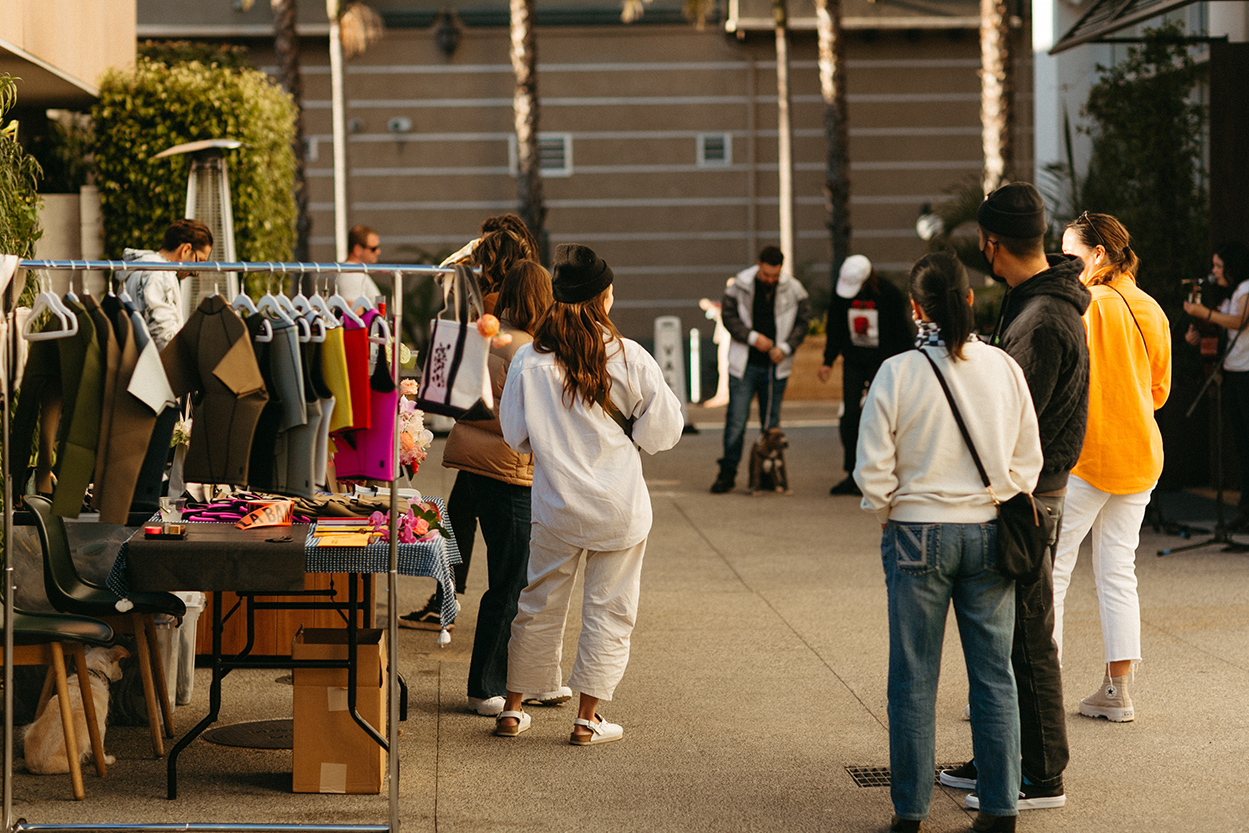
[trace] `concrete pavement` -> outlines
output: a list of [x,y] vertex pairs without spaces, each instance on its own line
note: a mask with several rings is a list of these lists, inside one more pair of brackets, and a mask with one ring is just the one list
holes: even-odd
[[[407,831],[876,831],[886,829],[891,811],[888,787],[858,787],[846,767],[887,767],[885,591],[878,550],[879,526],[850,498],[827,495],[843,473],[832,402],[786,404],[792,496],[709,495],[719,453],[722,410],[690,409],[702,432],[685,436],[675,450],[644,460],[655,511],[629,671],[604,716],[626,728],[623,741],[596,748],[570,747],[573,708],[532,708],[534,728],[516,740],[492,737],[493,721],[467,711],[465,687],[477,601],[485,585],[484,547],[479,540],[462,613],[450,647],[438,649],[435,632],[400,631],[401,668],[410,686],[411,708],[400,739],[402,821]],[[1139,717],[1134,723],[1115,725],[1078,716],[1075,705],[1101,682],[1101,637],[1091,570],[1082,556],[1067,599],[1065,671],[1072,760],[1066,774],[1067,807],[1022,814],[1020,831],[1132,831],[1249,829],[1243,774],[1249,755],[1249,687],[1249,557],[1209,548],[1159,559],[1154,551],[1183,541],[1146,529],[1138,556],[1146,660],[1132,689]],[[386,823],[386,797],[290,794],[290,752],[241,750],[198,741],[180,758],[181,798],[165,800],[164,760],[153,760],[143,727],[110,727],[105,744],[118,759],[104,779],[86,773],[87,801],[71,801],[67,776],[29,776],[18,762],[14,786],[17,814],[32,823],[219,822]],[[968,685],[951,616],[937,710],[937,762],[958,763],[970,756],[970,725],[961,718]],[[225,681],[224,721],[289,716],[292,691],[270,672],[235,672]],[[973,815],[962,808],[963,792],[936,787],[927,831],[967,830]],[[438,465],[441,439],[415,482],[426,494],[448,494],[454,474]],[[1170,520],[1200,521],[1214,509],[1210,502],[1181,496],[1163,501]],[[177,709],[179,733],[190,727],[207,709],[207,670],[198,670],[195,703]],[[403,579],[399,612],[421,606],[433,586],[429,580]],[[578,622],[574,608],[566,641],[565,670],[571,667]]]

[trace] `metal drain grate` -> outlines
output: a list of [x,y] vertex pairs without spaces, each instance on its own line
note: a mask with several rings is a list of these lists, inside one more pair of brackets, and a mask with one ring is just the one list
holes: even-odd
[[[889,767],[869,766],[846,766],[845,768],[858,787],[886,787],[891,786],[891,772]],[[934,774],[934,782],[941,771],[958,766],[961,763],[943,763],[936,766]]]

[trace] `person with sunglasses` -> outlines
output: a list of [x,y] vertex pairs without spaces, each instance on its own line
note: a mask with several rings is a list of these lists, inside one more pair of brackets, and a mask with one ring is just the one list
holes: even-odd
[[[184,325],[181,280],[197,275],[192,271],[144,270],[119,273],[118,280],[147,324],[150,335],[158,350],[163,349]],[[180,219],[171,224],[165,231],[161,247],[158,251],[128,248],[124,250],[123,259],[129,262],[159,263],[164,262],[206,262],[210,258],[214,242],[211,230],[202,222],[191,219]]]
[[[375,229],[365,225],[356,225],[350,229],[348,236],[348,245],[349,253],[345,262],[351,264],[370,265],[379,262],[380,246],[380,238]],[[335,277],[336,292],[353,304],[361,296],[373,300],[383,294],[371,276],[364,272],[344,272]]]
[[[1059,660],[1053,637],[1052,557],[1059,536],[1068,477],[1081,454],[1088,412],[1089,362],[1083,315],[1090,302],[1090,291],[1078,281],[1083,265],[1079,258],[1045,254],[1044,239],[1048,224],[1042,198],[1033,184],[1020,182],[1001,186],[984,200],[977,211],[979,246],[990,274],[1007,285],[992,344],[1003,349],[1023,368],[1037,416],[1044,464],[1033,494],[1055,519],[1055,535],[1038,559],[1042,565],[1035,579],[1016,581],[1012,664],[1018,689],[1023,782],[1017,808],[1023,810],[1059,807],[1066,803],[1062,775],[1069,759]],[[978,773],[975,760],[939,774],[943,785],[975,790]],[[965,800],[968,808],[979,809],[979,797],[974,793]]]
[[1092,302],[1084,316],[1090,355],[1089,418],[1083,448],[1069,479],[1064,533],[1054,557],[1054,637],[1061,660],[1064,602],[1082,540],[1091,533],[1092,555],[1106,661],[1101,688],[1078,703],[1081,715],[1124,723],[1134,719],[1134,707],[1127,687],[1132,669],[1141,658],[1141,628],[1135,562],[1140,527],[1163,465],[1163,441],[1153,413],[1167,401],[1171,380],[1171,336],[1167,317],[1158,303],[1135,284],[1139,261],[1131,248],[1128,230],[1113,216],[1085,211],[1064,230],[1062,250],[1083,262],[1080,280],[1091,290]]

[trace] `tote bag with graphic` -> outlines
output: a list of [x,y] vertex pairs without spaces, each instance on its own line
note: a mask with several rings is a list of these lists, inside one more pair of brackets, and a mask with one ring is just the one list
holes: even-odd
[[476,320],[485,310],[477,279],[468,267],[456,264],[454,276],[443,282],[444,305],[442,311],[431,322],[428,352],[417,394],[417,404],[423,411],[459,418],[478,413],[488,416],[494,404],[487,364],[491,339],[478,333]]

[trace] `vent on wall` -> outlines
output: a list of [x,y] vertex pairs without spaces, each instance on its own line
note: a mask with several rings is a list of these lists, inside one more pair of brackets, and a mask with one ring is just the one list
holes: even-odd
[[[572,136],[566,133],[548,134],[539,134],[538,145],[539,168],[543,176],[571,176],[573,171]],[[514,177],[518,171],[515,136],[509,136],[509,170]]]
[[697,150],[699,167],[725,167],[731,165],[731,135],[723,133],[707,133],[698,135]]

